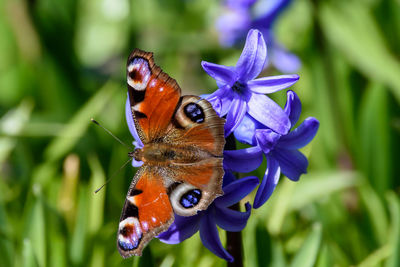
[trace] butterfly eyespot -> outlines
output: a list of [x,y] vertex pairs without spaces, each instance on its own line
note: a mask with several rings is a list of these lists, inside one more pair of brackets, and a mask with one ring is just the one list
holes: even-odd
[[186,216],[193,215],[193,210],[197,211],[200,203],[202,199],[202,191],[199,189],[191,185],[185,183],[181,183],[173,188],[170,194],[170,201],[175,213],[182,216]]
[[183,96],[180,101],[181,102],[175,114],[173,121],[175,127],[179,129],[184,129],[198,126],[198,124],[204,124],[208,123],[208,118],[206,122],[207,113],[208,115],[210,112],[208,105],[211,105],[207,101],[196,96]]
[[[144,98],[144,94],[142,93],[137,92],[139,91],[145,91],[146,88],[149,82],[151,74],[151,71],[149,67],[148,61],[143,58],[135,58],[128,64],[127,69],[127,83],[135,90],[138,97],[138,99],[140,95],[140,98]],[[136,101],[137,103],[142,101]]]
[[195,103],[188,103],[184,108],[184,112],[187,117],[193,122],[197,123],[201,123],[204,122],[205,118],[205,115],[201,106]]
[[143,75],[141,74],[139,70],[134,69],[130,72],[128,73],[130,74],[128,74],[131,79],[136,82],[141,81],[143,79]]
[[127,251],[135,249],[138,247],[141,241],[143,233],[139,223],[138,219],[133,217],[130,217],[120,222],[119,228],[118,243],[119,247],[124,251]]
[[185,208],[191,208],[197,205],[199,202],[201,198],[201,191],[198,189],[194,189],[189,191],[182,196],[180,200],[180,204]]

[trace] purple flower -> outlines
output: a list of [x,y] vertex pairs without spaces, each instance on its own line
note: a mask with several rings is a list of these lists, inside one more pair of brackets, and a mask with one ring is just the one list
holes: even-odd
[[255,79],[263,69],[267,56],[267,51],[265,42],[261,33],[257,30],[249,30],[244,48],[240,57],[235,67],[220,65],[203,61],[202,66],[207,73],[216,80],[219,89],[206,98],[213,106],[216,111],[221,117],[226,116],[225,131],[225,136],[227,136],[235,130],[241,122],[245,115],[247,114],[262,124],[280,134],[286,134],[290,128],[290,122],[288,117],[281,107],[264,94],[272,93],[286,88],[296,83],[299,78],[298,74],[266,77]]
[[237,232],[242,230],[245,226],[250,215],[251,207],[250,203],[245,204],[246,212],[241,212],[230,209],[229,207],[238,202],[246,196],[258,185],[259,181],[257,177],[248,177],[236,180],[230,172],[226,172],[224,178],[223,195],[215,199],[213,203],[209,206],[207,210],[198,212],[198,214],[190,217],[186,217],[175,215],[175,220],[168,230],[160,234],[158,237],[163,243],[174,244],[179,243],[195,234],[198,231],[200,231],[200,237],[204,245],[212,252],[218,256],[228,261],[232,262],[234,259],[224,248],[221,243],[218,232],[217,225],[226,231]]
[[[235,137],[240,141],[252,145],[252,147],[240,150],[228,151],[224,151],[224,168],[240,172],[248,172],[257,168],[261,164],[263,153],[266,157],[267,161],[267,168],[262,181],[257,191],[254,203],[254,208],[258,208],[266,202],[274,190],[279,180],[281,172],[290,179],[294,181],[298,181],[301,174],[306,173],[308,165],[308,160],[298,149],[303,147],[309,143],[315,136],[319,126],[319,123],[317,119],[310,117],[303,121],[296,129],[292,130],[287,135],[281,135],[264,126],[249,116],[246,116],[241,124],[235,131]],[[290,119],[291,125],[295,125],[299,118],[301,111],[301,103],[297,95],[292,91],[287,91],[287,102],[285,106],[285,112]]]
[[216,22],[216,27],[219,34],[220,43],[224,46],[231,46],[240,43],[244,40],[247,31],[252,28],[257,29],[262,32],[267,41],[271,62],[280,72],[287,73],[295,72],[300,68],[301,63],[297,56],[289,52],[280,44],[275,40],[272,27],[277,18],[282,12],[291,2],[291,0],[262,0],[257,3],[257,8],[253,8],[256,1],[254,0],[227,0],[224,5],[225,5],[224,11]]
[[[129,94],[126,101],[125,112],[126,119],[128,126],[128,127],[135,141],[134,140],[133,144],[135,147],[136,148],[143,148],[144,145],[138,135],[134,122],[131,109],[129,98]],[[132,156],[132,166],[135,167],[139,167],[144,163],[141,161],[136,161]]]
[[232,8],[248,8],[254,4],[257,0],[226,0],[225,3],[226,6]]
[[255,1],[230,0],[232,1],[226,1],[224,10],[221,15],[218,19],[215,24],[216,28],[219,33],[219,39],[222,46],[230,47],[243,41],[244,37],[248,31],[251,27],[252,21],[252,17],[250,11],[250,7]]
[[[274,23],[280,14],[288,7],[291,2],[291,0],[260,0],[259,3],[257,10],[257,13],[253,22],[253,25],[262,30],[267,30],[271,29]],[[252,6],[248,6],[249,9]]]

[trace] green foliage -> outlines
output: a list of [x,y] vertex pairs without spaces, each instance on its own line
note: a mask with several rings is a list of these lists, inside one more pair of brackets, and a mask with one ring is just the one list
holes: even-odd
[[[204,248],[197,234],[179,245],[166,245],[154,239],[140,257],[123,260],[116,250],[116,234],[120,211],[134,170],[128,165],[99,193],[93,194],[127,159],[127,150],[103,131],[89,122],[94,117],[128,144],[132,142],[124,117],[125,97],[125,60],[135,46],[154,52],[157,63],[180,83],[184,94],[204,94],[216,89],[215,82],[203,72],[200,65],[201,59],[219,63],[234,62],[240,53],[239,49],[225,49],[219,46],[213,23],[220,12],[219,2],[211,0],[81,0],[67,1],[35,0],[4,0],[0,5],[0,266],[226,266],[225,262]],[[310,157],[309,173],[294,184],[283,177],[271,199],[261,208],[254,210],[243,233],[244,266],[400,266],[400,205],[397,156],[400,146],[400,5],[398,0],[357,0],[345,1],[323,0],[299,0],[294,2],[276,24],[277,38],[302,59],[301,80],[293,87],[303,102],[303,117],[314,116],[320,120],[321,126],[316,139],[302,151]],[[269,68],[265,75],[280,74]],[[283,92],[276,94],[277,99],[283,99]],[[253,202],[253,194],[246,201]]]

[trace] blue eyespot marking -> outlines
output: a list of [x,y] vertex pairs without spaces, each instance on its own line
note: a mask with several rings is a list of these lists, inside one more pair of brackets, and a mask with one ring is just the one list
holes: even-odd
[[188,103],[184,108],[184,112],[188,118],[192,121],[197,123],[201,123],[204,122],[205,117],[202,107],[195,103]]
[[118,240],[118,244],[122,250],[127,251],[132,250],[137,248],[139,244],[139,242],[133,243],[129,242],[125,242],[121,240]]
[[142,229],[139,222],[137,218],[133,217],[129,217],[124,220],[120,222],[119,229],[118,241],[118,245],[121,250],[127,251],[136,249],[139,245],[141,241],[143,233],[142,234]]
[[191,208],[197,205],[199,202],[201,198],[201,191],[198,189],[194,189],[189,191],[182,196],[180,200],[180,204],[185,208]]

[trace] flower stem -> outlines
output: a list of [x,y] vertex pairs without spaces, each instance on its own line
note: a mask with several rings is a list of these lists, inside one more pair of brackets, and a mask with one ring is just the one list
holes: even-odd
[[[242,250],[243,252],[242,243],[242,239],[241,232],[232,232],[226,231],[227,237],[227,246],[226,246],[228,253],[229,253],[234,257],[234,261],[232,262],[228,262],[227,265],[229,267],[242,267],[243,265],[243,259]],[[225,150],[236,150],[236,141],[233,135],[233,133],[226,138]],[[237,211],[240,211],[240,202],[231,206],[230,208]],[[238,178],[238,174],[235,174],[236,178]]]

